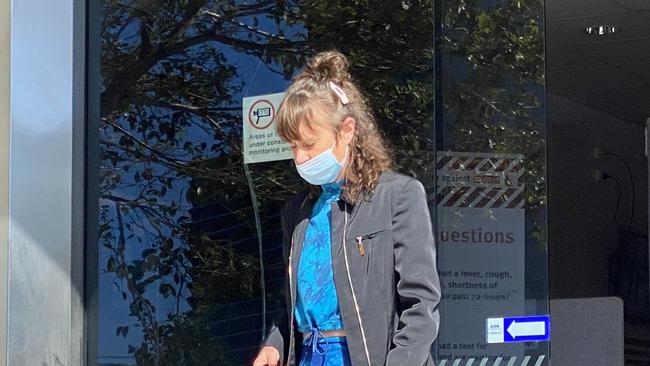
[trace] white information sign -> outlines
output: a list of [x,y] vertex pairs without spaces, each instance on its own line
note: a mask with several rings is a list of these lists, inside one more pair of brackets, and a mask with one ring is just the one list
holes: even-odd
[[525,192],[522,178],[524,158],[520,155],[445,152],[439,152],[437,159],[437,239],[439,254],[439,271],[443,296],[440,308],[443,323],[438,343],[438,356],[440,360],[475,359],[505,356],[517,356],[522,354],[523,348],[511,344],[507,350],[487,343],[485,338],[487,318],[524,314],[525,307],[525,208]]
[[275,119],[276,113],[283,98],[285,93],[272,94],[257,96],[243,98],[242,104],[243,128],[243,144],[244,164],[290,159],[294,158],[290,146],[277,135],[275,123]]

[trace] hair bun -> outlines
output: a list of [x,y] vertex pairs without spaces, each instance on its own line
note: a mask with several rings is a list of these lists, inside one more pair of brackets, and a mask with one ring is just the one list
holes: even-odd
[[316,54],[309,62],[305,71],[317,80],[322,82],[331,81],[340,84],[345,81],[350,81],[351,77],[348,70],[349,62],[346,56],[337,51],[327,51]]

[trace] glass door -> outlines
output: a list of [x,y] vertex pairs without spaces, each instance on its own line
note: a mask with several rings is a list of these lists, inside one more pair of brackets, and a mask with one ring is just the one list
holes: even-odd
[[256,158],[271,151],[249,140],[266,126],[273,101],[285,88],[310,55],[334,47],[347,55],[352,63],[352,73],[367,94],[385,138],[392,144],[398,170],[419,177],[431,191],[435,175],[429,163],[433,156],[433,26],[432,1],[351,2],[347,1],[263,2],[225,1],[127,1],[95,0],[90,11],[91,58],[97,61],[90,69],[90,100],[98,107],[91,115],[90,135],[98,140],[89,154],[97,169],[88,185],[96,192],[97,212],[88,215],[97,219],[88,254],[92,265],[89,271],[91,324],[89,363],[103,365],[249,365],[270,322],[285,310],[283,287],[285,273],[279,213],[283,201],[305,187],[290,160],[263,161]]
[[499,364],[518,365],[544,365],[549,363],[548,257],[546,191],[546,142],[544,58],[544,7],[541,1],[437,0],[436,5],[436,76],[435,163],[436,187],[431,196],[431,208],[436,210],[440,274],[443,291],[441,307],[442,325],[436,351],[441,365]]
[[[507,323],[507,317],[548,315],[547,274],[543,28],[543,8],[540,1],[451,0],[360,2],[352,1],[257,2],[202,0],[156,2],[96,0],[90,4],[89,136],[96,141],[89,152],[89,191],[96,193],[96,222],[89,231],[89,363],[101,365],[249,365],[268,324],[285,310],[283,287],[285,273],[279,213],[283,201],[305,187],[290,159],[255,159],[274,150],[250,141],[249,127],[263,129],[276,99],[311,54],[336,47],[350,58],[353,75],[367,95],[383,135],[392,147],[396,170],[418,178],[427,189],[429,206],[436,224],[443,295],[439,341],[432,350],[441,365],[462,365],[458,359],[482,365],[524,363],[538,366],[548,363],[548,344],[525,338],[546,332],[543,319]],[[502,337],[488,344],[488,323],[502,320]],[[505,343],[509,333],[516,343]]]

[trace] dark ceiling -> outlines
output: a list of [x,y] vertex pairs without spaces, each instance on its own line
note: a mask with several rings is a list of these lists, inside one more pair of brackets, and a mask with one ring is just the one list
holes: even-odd
[[[547,84],[549,92],[563,96],[573,101],[616,116],[621,119],[644,126],[646,119],[650,117],[650,0],[546,0],[547,47]],[[593,36],[586,33],[585,28],[593,25],[612,25],[621,29],[616,34],[605,36]]]

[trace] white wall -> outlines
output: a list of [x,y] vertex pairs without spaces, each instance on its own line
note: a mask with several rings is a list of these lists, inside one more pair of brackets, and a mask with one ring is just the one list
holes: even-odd
[[595,183],[594,170],[599,169],[617,178],[621,184],[622,192],[618,217],[622,230],[626,228],[632,203],[630,181],[622,163],[612,156],[603,156],[599,161],[593,158],[593,150],[595,146],[620,155],[630,166],[636,187],[635,218],[632,226],[634,231],[647,235],[647,196],[648,190],[646,158],[644,154],[644,144],[643,121],[636,125],[575,103],[557,95],[549,94],[547,98],[549,237],[550,293],[552,298],[603,296],[608,294],[608,256],[615,250],[618,243],[618,235],[614,221],[614,210],[617,192],[616,183],[612,180]]
[[71,340],[73,290],[71,280],[71,204],[73,93],[73,0],[42,1],[38,0],[13,0],[11,14],[11,112],[9,206],[9,246],[7,364],[14,366],[39,366],[72,365],[76,363],[70,355],[75,340]]
[[10,119],[9,108],[9,99],[10,95],[9,82],[10,72],[9,68],[10,64],[10,0],[0,0],[0,270],[0,315],[0,361],[0,365],[6,365],[6,319],[6,315],[7,267],[8,227],[9,171],[9,123]]

